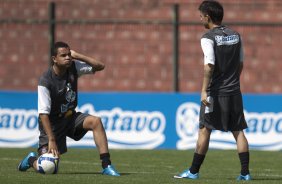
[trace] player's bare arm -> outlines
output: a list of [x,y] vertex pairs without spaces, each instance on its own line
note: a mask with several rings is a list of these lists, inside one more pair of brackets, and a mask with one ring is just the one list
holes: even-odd
[[48,137],[48,153],[51,153],[56,156],[59,157],[59,154],[55,139],[55,137],[53,133],[51,128],[51,124],[49,119],[49,115],[47,114],[41,114],[39,115],[42,122],[43,127]]
[[95,71],[100,71],[104,69],[105,68],[105,64],[99,61],[94,58],[87,56],[84,55],[73,50],[69,50],[71,51],[71,55],[73,59],[76,59],[84,62],[90,65],[94,68]]
[[201,95],[201,101],[202,101],[204,105],[208,106],[209,104],[209,102],[207,100],[207,89],[211,79],[214,69],[214,65],[210,64],[206,64],[205,66],[204,64],[204,75],[202,88]]

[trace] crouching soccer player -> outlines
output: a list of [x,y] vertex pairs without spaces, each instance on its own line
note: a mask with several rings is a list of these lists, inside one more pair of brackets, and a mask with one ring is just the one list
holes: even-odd
[[[108,144],[106,134],[100,118],[95,116],[74,111],[77,105],[77,82],[79,77],[85,74],[92,74],[105,68],[104,64],[91,57],[89,57],[74,51],[64,42],[55,42],[54,49],[52,55],[52,66],[40,77],[38,88],[38,96],[39,130],[40,132],[38,154],[40,155],[48,152],[58,157],[67,151],[66,141],[66,137],[70,137],[76,141],[80,140],[88,131],[92,131],[95,143],[100,154],[100,158],[102,163],[102,174],[114,176],[120,176],[120,175],[111,164],[110,156],[108,148]],[[36,168],[36,162],[37,158],[36,153],[31,152],[21,161],[18,167],[18,171],[25,171],[31,167]]]

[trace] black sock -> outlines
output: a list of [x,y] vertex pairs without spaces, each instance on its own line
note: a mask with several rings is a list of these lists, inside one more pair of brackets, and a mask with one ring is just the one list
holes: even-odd
[[38,159],[35,157],[29,157],[28,160],[29,165],[32,167],[33,167],[33,163]]
[[201,165],[203,162],[205,158],[205,155],[197,154],[199,153],[194,153],[193,161],[192,162],[192,166],[190,168],[190,172],[193,174],[198,173],[200,169]]
[[249,152],[245,152],[237,154],[239,155],[239,157],[241,165],[241,175],[245,175],[244,176],[248,174],[249,174]]
[[100,158],[102,162],[102,168],[104,169],[108,167],[108,165],[111,165],[110,154],[108,153],[102,153],[104,154],[100,154]]

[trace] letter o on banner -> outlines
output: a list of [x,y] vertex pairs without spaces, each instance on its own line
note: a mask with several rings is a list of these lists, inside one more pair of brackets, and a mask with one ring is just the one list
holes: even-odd
[[282,118],[278,119],[278,120],[275,127],[277,133],[282,133]]
[[33,129],[37,128],[38,120],[37,121],[37,116],[33,115],[31,116],[29,116],[26,122],[26,125],[28,129]]
[[149,130],[153,132],[155,132],[160,128],[161,124],[161,120],[159,118],[155,117],[151,119],[149,123]]

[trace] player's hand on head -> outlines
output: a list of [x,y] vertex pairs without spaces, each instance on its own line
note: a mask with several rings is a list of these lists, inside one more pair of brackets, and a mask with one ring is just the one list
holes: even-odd
[[76,58],[77,52],[73,51],[75,50],[70,50],[71,54],[72,57],[75,58]]

